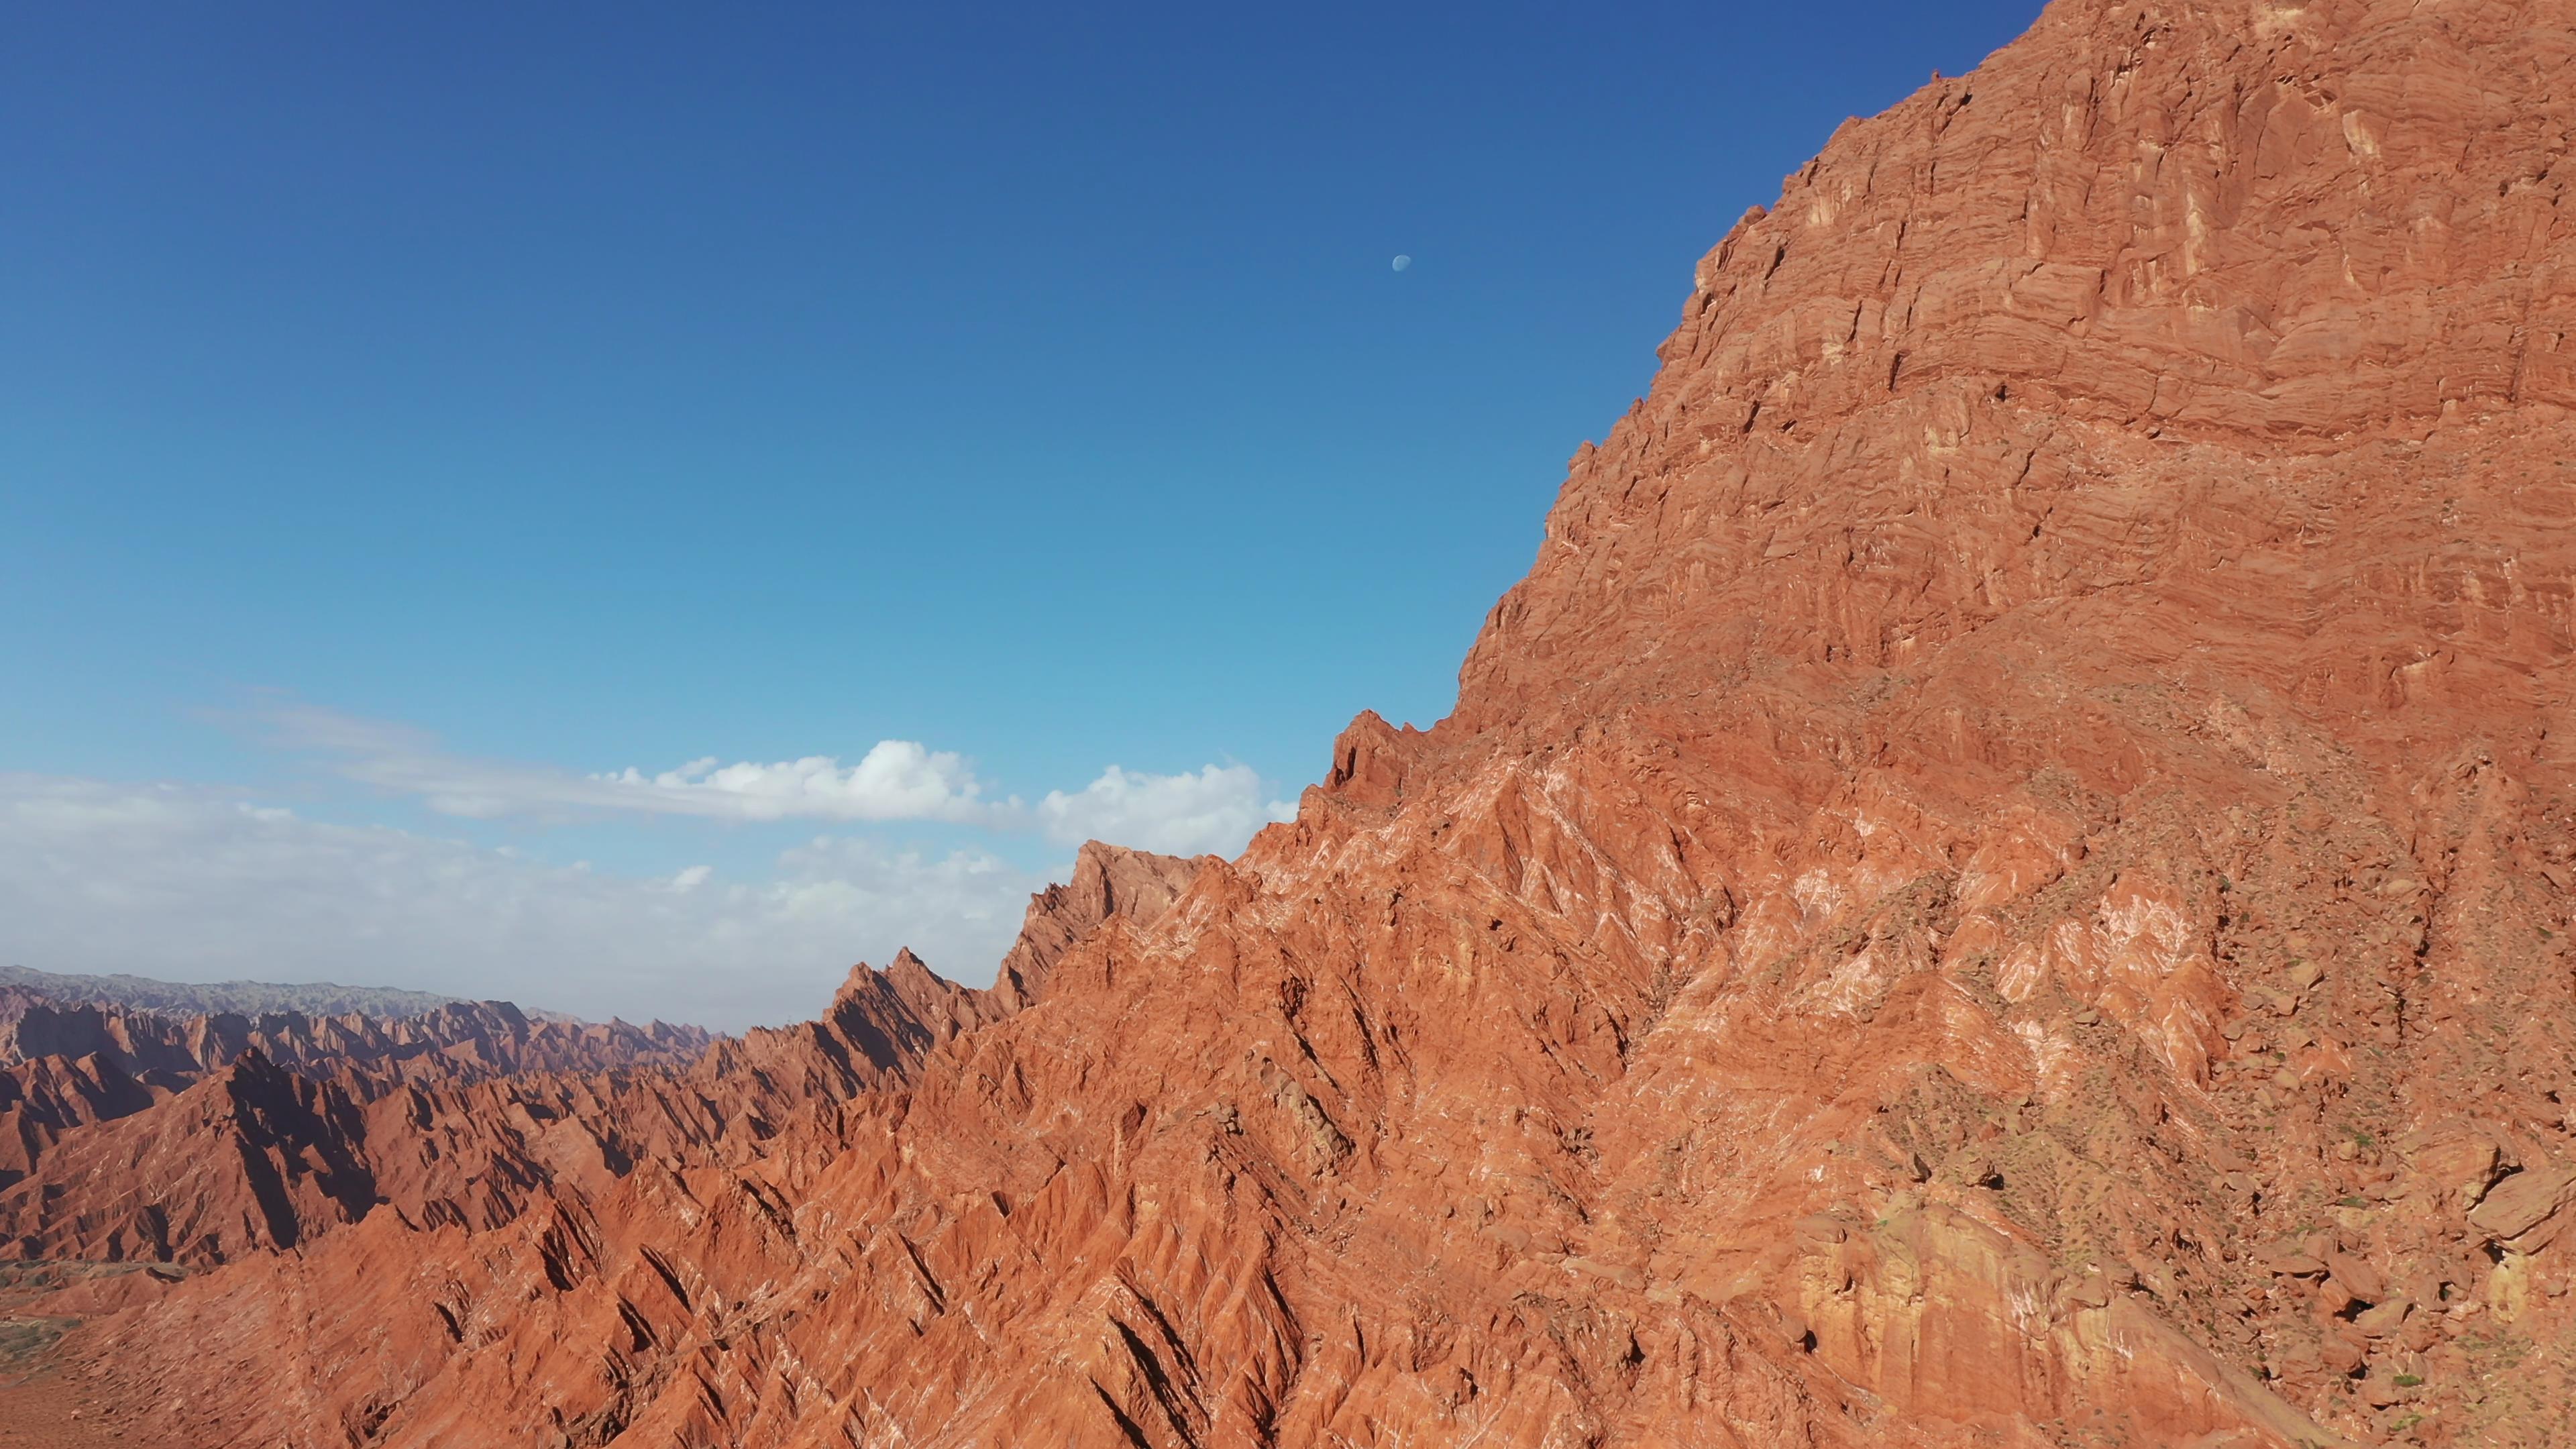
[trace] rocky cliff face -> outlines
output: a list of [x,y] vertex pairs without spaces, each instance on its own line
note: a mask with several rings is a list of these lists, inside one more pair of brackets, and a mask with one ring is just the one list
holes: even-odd
[[2058,0],[2023,41],[1836,138],[1704,260],[1652,394],[1575,462],[1531,575],[1498,606],[1465,665],[1458,712],[1427,733],[1363,717],[1336,743],[1328,779],[1241,858],[1065,894],[995,994],[866,981],[813,1030],[764,1044],[812,1072],[746,1064],[777,1105],[737,1151],[656,1158],[581,1190],[550,1182],[492,1226],[373,1213],[317,1243],[158,1286],[62,1348],[134,1436],[195,1444],[1354,1445],[2576,1443],[2576,1067],[2569,607],[2576,590],[2576,263],[2556,174],[2576,126],[2576,13],[2486,0]]
[[1149,927],[1164,914],[1214,856],[1184,860],[1090,842],[1080,849],[1070,882],[1050,887],[1033,900],[1022,934],[1000,964],[993,994],[1006,1010],[1036,1001],[1055,965],[1079,941],[1114,916],[1133,928]]

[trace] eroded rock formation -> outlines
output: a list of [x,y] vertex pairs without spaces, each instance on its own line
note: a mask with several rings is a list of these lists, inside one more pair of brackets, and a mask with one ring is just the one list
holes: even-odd
[[[644,1066],[679,1066],[693,1062],[714,1038],[697,1027],[530,1019],[509,1003],[452,1003],[396,1020],[350,1014],[315,1019],[298,1014],[185,1016],[51,1000],[21,988],[0,988],[0,1241],[21,1230],[25,1204],[40,1198],[56,1204],[120,1193],[125,1185],[113,1175],[98,1177],[103,1160],[60,1169],[66,1180],[12,1194],[9,1189],[39,1172],[39,1160],[72,1130],[120,1119],[188,1095],[201,1104],[175,1111],[170,1120],[184,1118],[247,1079],[282,1070],[318,1080],[346,1076],[346,1096],[372,1101],[403,1081],[422,1081],[441,1091],[519,1074],[596,1072]],[[129,1142],[176,1130],[158,1119],[118,1133]],[[50,1247],[65,1246],[52,1236],[38,1235]]]
[[286,1067],[378,1067],[452,1078],[536,1071],[576,1071],[691,1059],[714,1039],[704,1029],[655,1022],[644,1026],[530,1018],[509,1002],[450,1003],[399,1019],[354,1014],[315,1018],[300,1013],[179,1015],[91,1004],[62,1003],[14,990],[0,1015],[0,1070],[38,1059],[98,1056],[124,1073],[183,1081],[220,1068],[249,1050]]
[[2576,11],[2493,0],[2057,0],[2024,40],[1835,139],[1705,259],[1651,395],[1576,459],[1531,573],[1497,607],[1464,666],[1457,712],[1427,732],[1362,717],[1334,747],[1328,780],[1238,859],[1095,872],[1041,912],[995,993],[865,978],[816,1027],[726,1049],[765,1099],[735,1150],[652,1154],[594,1180],[541,1179],[513,1213],[443,1221],[377,1210],[307,1246],[144,1287],[58,1350],[134,1435],[202,1445],[1648,1445],[2576,1443],[2576,1071],[2570,602],[2576,595],[2576,266],[2558,176],[2576,123]]

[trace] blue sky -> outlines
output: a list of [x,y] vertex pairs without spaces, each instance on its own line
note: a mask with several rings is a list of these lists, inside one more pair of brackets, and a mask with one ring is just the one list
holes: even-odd
[[1227,852],[1323,768],[1330,737],[1361,707],[1427,725],[1450,706],[1457,664],[1490,602],[1526,568],[1567,457],[1643,391],[1699,256],[1841,122],[1972,65],[2031,21],[2035,3],[1805,6],[943,7],[603,5],[20,7],[0,35],[0,955],[38,968],[391,983],[731,1026],[810,1014],[848,963],[910,941],[952,975],[984,980],[1025,899],[1085,834]]

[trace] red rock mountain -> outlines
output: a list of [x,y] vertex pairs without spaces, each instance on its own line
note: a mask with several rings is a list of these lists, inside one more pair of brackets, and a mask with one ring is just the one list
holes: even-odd
[[[858,977],[821,1024],[718,1048],[696,1068],[746,1085],[610,1103],[662,1146],[465,1214],[372,1210],[322,1236],[100,1301],[56,1353],[129,1444],[906,1446],[2576,1444],[2576,968],[2576,676],[2576,247],[2560,206],[2576,112],[2576,10],[2557,0],[2056,0],[2025,39],[1834,139],[1704,259],[1651,395],[1575,460],[1530,575],[1495,608],[1436,729],[1355,722],[1297,815],[1229,863],[1089,861],[1090,883],[1042,899],[1000,988],[970,994],[911,969]],[[250,1113],[305,1149],[296,1213],[355,1200],[325,1105],[299,1088]]]
[[[378,1095],[399,1081],[418,1080],[450,1087],[532,1071],[576,1072],[692,1062],[714,1038],[696,1027],[532,1021],[508,1002],[456,1003],[405,1018],[381,1020],[361,1015],[311,1018],[298,1013],[179,1016],[83,1003],[61,1004],[20,988],[0,988],[0,1239],[14,1227],[18,1201],[60,1198],[65,1185],[11,1195],[8,1190],[37,1171],[38,1158],[72,1129],[144,1112],[244,1060],[254,1074],[280,1068],[322,1076],[345,1071],[364,1076]],[[67,1170],[82,1178],[81,1196],[99,1190],[87,1166]],[[220,1096],[227,1088],[207,1087],[198,1097]]]
[[11,988],[0,1002],[0,1069],[44,1057],[100,1056],[126,1073],[182,1079],[217,1068],[251,1049],[282,1065],[371,1065],[444,1077],[550,1070],[589,1070],[656,1060],[688,1060],[714,1039],[699,1027],[530,1019],[510,1002],[454,1003],[408,1017],[386,1019],[357,1014],[315,1018],[291,1011],[250,1016],[230,1013],[187,1016],[82,1003],[57,1003]]

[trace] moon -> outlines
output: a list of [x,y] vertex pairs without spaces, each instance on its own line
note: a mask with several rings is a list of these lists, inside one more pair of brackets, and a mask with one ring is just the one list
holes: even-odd
[[1413,260],[1411,256],[1401,254],[1394,257],[1392,263],[1392,270],[1399,273],[1406,271],[1411,265]]

